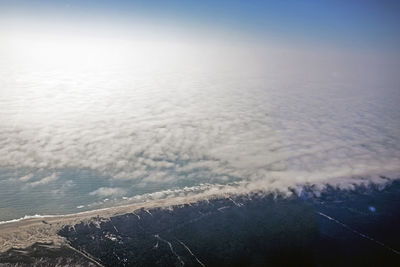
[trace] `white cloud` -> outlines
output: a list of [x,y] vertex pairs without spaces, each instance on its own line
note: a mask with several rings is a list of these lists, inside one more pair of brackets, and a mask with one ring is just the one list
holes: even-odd
[[41,185],[45,185],[51,182],[53,182],[57,180],[59,178],[57,174],[55,173],[54,173],[49,176],[43,178],[37,181],[29,183],[29,184],[31,187],[35,187]]
[[33,178],[33,174],[28,174],[19,178],[19,181],[26,182],[32,178]]
[[90,192],[90,195],[95,196],[105,197],[106,196],[120,196],[126,193],[126,192],[124,189],[120,188],[114,188],[102,187],[94,191]]

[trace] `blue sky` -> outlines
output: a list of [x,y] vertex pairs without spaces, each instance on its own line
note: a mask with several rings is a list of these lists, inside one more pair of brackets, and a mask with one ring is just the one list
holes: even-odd
[[170,25],[176,28],[187,28],[195,30],[197,28],[218,30],[245,35],[266,38],[278,38],[326,43],[333,44],[366,47],[381,49],[395,49],[399,46],[400,26],[399,16],[400,6],[399,2],[390,0],[381,1],[367,0],[362,1],[354,0],[347,1],[341,0],[332,1],[316,0],[304,1],[300,0],[270,1],[245,1],[241,0],[199,1],[190,0],[184,1],[173,0],[165,1],[136,1],[118,0],[114,1],[96,0],[79,1],[75,0],[65,1],[50,1],[46,0],[28,1],[2,1],[0,5],[2,11],[12,16],[28,12],[42,16],[71,16],[89,19],[93,16],[100,16],[109,21],[120,19],[136,19]]

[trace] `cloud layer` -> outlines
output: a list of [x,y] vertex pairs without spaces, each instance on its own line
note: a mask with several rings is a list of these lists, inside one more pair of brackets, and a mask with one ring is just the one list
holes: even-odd
[[[0,157],[1,185],[27,196],[21,203],[35,197],[34,192],[53,192],[53,198],[61,201],[79,194],[83,204],[106,197],[134,196],[172,189],[195,187],[205,183],[209,191],[215,183],[222,193],[221,185],[234,184],[245,190],[276,190],[284,192],[305,184],[323,187],[328,183],[350,189],[355,184],[387,181],[379,177],[399,178],[400,172],[400,91],[395,77],[381,69],[375,59],[356,58],[348,59],[322,53],[315,55],[306,51],[249,52],[245,47],[236,50],[189,48],[182,52],[173,45],[161,56],[147,51],[148,61],[145,56],[129,55],[116,56],[103,62],[95,61],[80,65],[77,58],[65,66],[55,59],[48,62],[18,60],[18,55],[8,57],[7,64],[1,64],[0,95]],[[15,196],[1,194],[0,202],[6,203]],[[82,203],[73,203],[73,208]]]

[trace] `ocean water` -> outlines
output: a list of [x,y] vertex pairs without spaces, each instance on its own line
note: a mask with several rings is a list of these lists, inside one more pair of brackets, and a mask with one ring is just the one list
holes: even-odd
[[97,54],[89,55],[84,61],[76,56],[71,58],[44,58],[34,52],[29,59],[19,53],[9,55],[1,54],[0,73],[0,222],[36,214],[63,214],[172,197],[183,197],[198,194],[248,193],[256,190],[283,194],[300,193],[303,185],[312,186],[317,194],[328,184],[345,189],[352,189],[355,185],[375,183],[382,184],[400,177],[400,94],[398,77],[390,64],[384,65],[385,60],[365,56],[354,58],[339,54],[328,57],[322,52],[318,55],[284,52],[257,54],[227,52],[223,49],[205,53],[199,48],[192,48],[185,52],[156,54],[150,59],[129,54],[112,55],[106,60]]

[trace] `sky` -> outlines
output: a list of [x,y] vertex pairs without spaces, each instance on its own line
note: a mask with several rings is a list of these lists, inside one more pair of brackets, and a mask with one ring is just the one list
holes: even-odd
[[400,177],[400,81],[398,49],[399,34],[398,4],[394,1],[109,1],[1,1],[0,9],[0,220],[9,220],[27,215],[65,213],[170,197],[205,196],[261,192],[288,195],[301,192],[304,186],[311,187],[317,195],[329,185],[348,190],[357,186],[373,184],[384,185]]
[[135,23],[141,23],[161,25],[168,25],[170,29],[193,31],[211,31],[228,32],[232,34],[271,39],[289,39],[293,41],[309,41],[341,45],[382,49],[397,49],[399,42],[399,30],[400,20],[398,16],[400,5],[397,1],[388,0],[382,1],[368,0],[362,1],[356,0],[344,1],[340,0],[330,1],[317,0],[303,1],[286,0],[282,1],[244,1],[240,0],[226,1],[175,1],[103,1],[86,0],[82,1],[1,1],[0,6],[2,15],[24,20],[28,16],[32,16],[36,19],[44,18],[55,19],[65,18],[66,23],[73,21],[90,21],[96,18],[106,24],[118,21],[123,24]]

